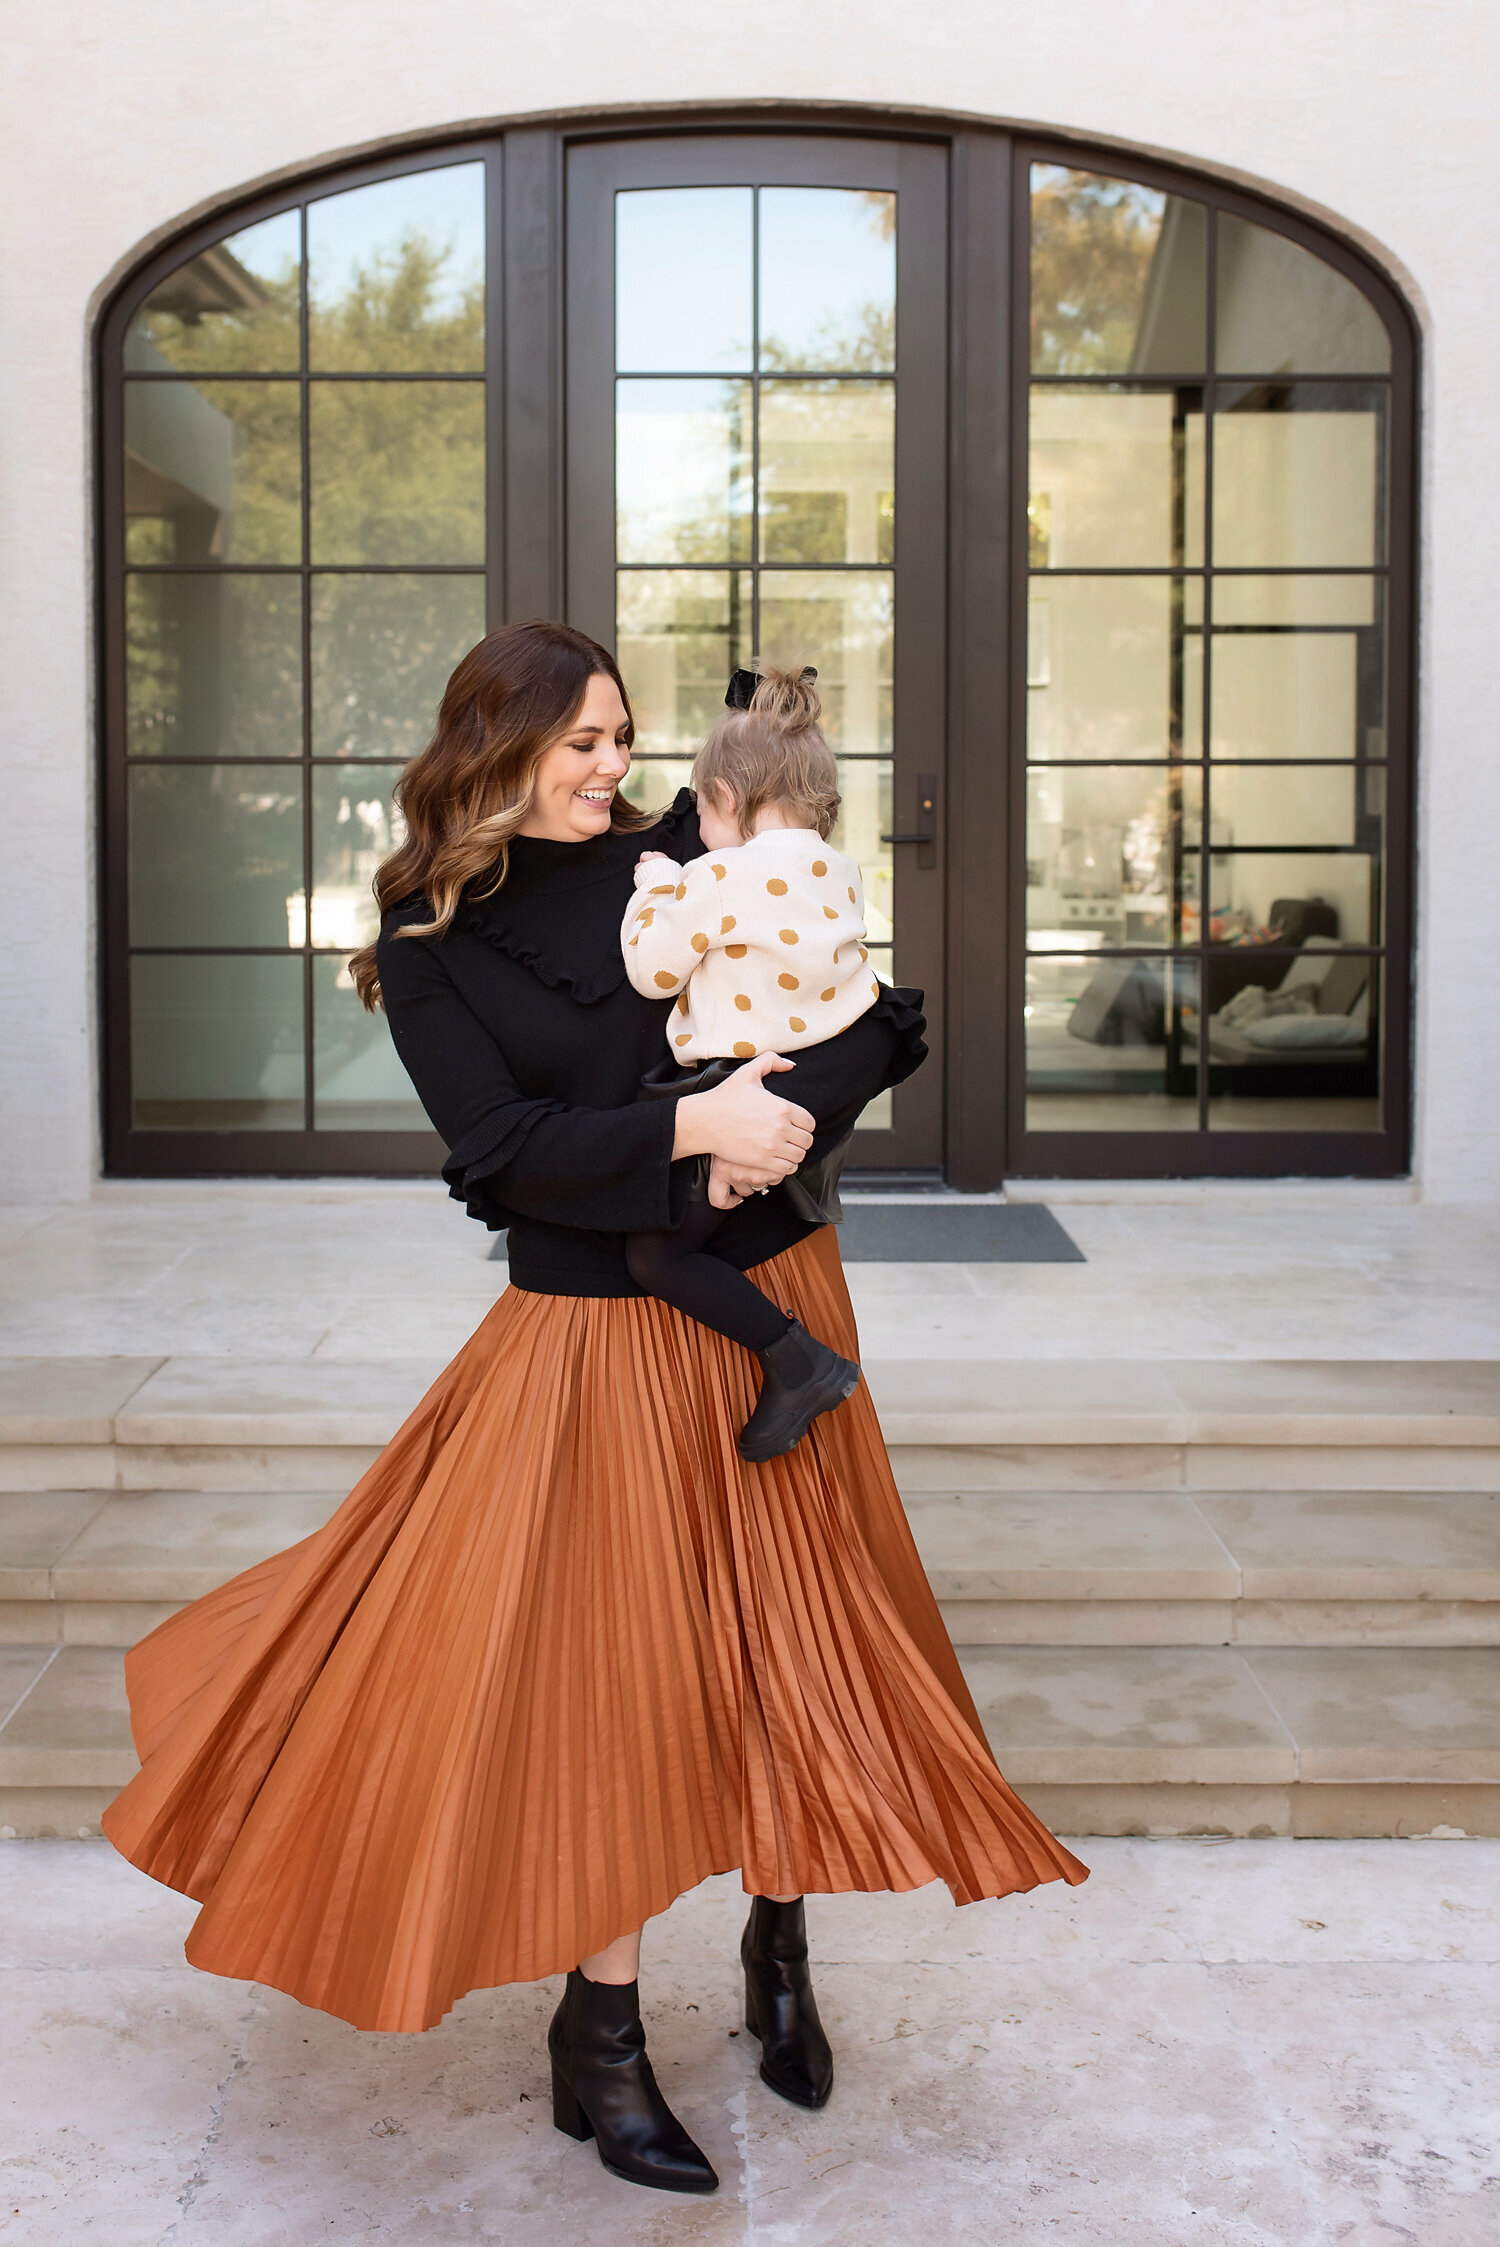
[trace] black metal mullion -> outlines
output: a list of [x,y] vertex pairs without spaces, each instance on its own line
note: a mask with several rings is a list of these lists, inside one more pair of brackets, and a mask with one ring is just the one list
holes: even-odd
[[304,919],[302,954],[304,1094],[304,1130],[314,1131],[314,986],[312,956],[313,877],[312,702],[313,683],[311,614],[312,604],[311,549],[310,346],[308,236],[307,204],[301,206],[301,278],[299,320],[301,368],[300,420],[302,605],[301,627],[302,685],[302,819]]
[[1212,876],[1212,768],[1211,745],[1213,590],[1214,422],[1216,403],[1217,290],[1217,208],[1211,204],[1207,207],[1205,297],[1207,375],[1203,385],[1202,593],[1200,870],[1199,874],[1197,1098],[1198,1133],[1205,1136],[1210,1128],[1209,950]]
[[751,610],[750,632],[752,658],[760,656],[760,620],[761,610],[760,567],[761,462],[760,456],[761,395],[760,344],[760,216],[761,188],[757,184],[752,190],[751,467],[751,539],[750,550]]

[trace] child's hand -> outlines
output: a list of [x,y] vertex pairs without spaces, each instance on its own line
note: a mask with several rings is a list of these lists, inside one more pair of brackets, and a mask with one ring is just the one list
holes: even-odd
[[666,861],[669,855],[660,851],[644,851],[638,857],[637,864],[641,865],[657,861]]

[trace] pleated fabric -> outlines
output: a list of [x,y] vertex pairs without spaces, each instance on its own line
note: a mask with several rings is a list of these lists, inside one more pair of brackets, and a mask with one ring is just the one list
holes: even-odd
[[[552,1975],[636,1928],[710,1873],[739,1867],[748,1893],[906,1890],[941,1877],[959,1903],[1088,1875],[1007,1787],[994,1762],[919,1560],[864,1386],[780,1461],[746,1467],[734,1445],[757,1388],[749,1355],[657,1301],[552,1298],[509,1289],[324,1529],[173,1616],[132,1650],[125,1669],[141,1770],[104,1817],[110,1841],[142,1871],[201,1902],[186,1954],[201,1969],[271,1985],[364,2029],[421,2030],[471,1988]],[[826,1228],[751,1275],[813,1332],[852,1357],[858,1348],[833,1230]]]

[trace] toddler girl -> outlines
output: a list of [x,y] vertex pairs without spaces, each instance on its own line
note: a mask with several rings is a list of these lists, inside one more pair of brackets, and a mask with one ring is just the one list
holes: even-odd
[[[728,713],[717,722],[696,757],[692,776],[705,855],[681,867],[660,853],[644,853],[635,871],[636,893],[620,932],[630,981],[645,997],[674,999],[667,1032],[669,1051],[685,1070],[824,1043],[847,1029],[873,1006],[881,993],[865,950],[861,878],[855,863],[826,843],[839,805],[836,762],[821,732],[815,675],[766,670],[759,677],[736,672]],[[818,1414],[842,1402],[858,1386],[859,1368],[810,1335],[743,1274],[706,1249],[722,1218],[701,1175],[683,1222],[675,1231],[632,1235],[625,1248],[636,1285],[758,1354],[764,1375],[760,1399],[738,1442],[743,1457],[760,1462],[792,1449]]]

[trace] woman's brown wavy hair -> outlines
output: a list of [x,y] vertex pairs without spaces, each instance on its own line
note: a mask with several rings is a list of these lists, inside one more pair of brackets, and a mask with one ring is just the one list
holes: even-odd
[[[382,913],[420,893],[432,908],[433,920],[404,927],[400,936],[442,937],[466,889],[482,883],[472,894],[490,896],[507,878],[509,846],[531,809],[537,766],[545,751],[574,725],[592,676],[606,675],[618,688],[627,716],[626,742],[633,744],[634,722],[623,679],[610,652],[565,623],[536,620],[504,626],[479,642],[455,669],[444,692],[432,741],[405,767],[395,794],[406,828],[405,840],[377,871],[373,888]],[[370,1011],[381,1003],[374,944],[354,954],[348,964],[361,1000]],[[649,825],[654,817],[615,795],[610,826],[621,831]]]

